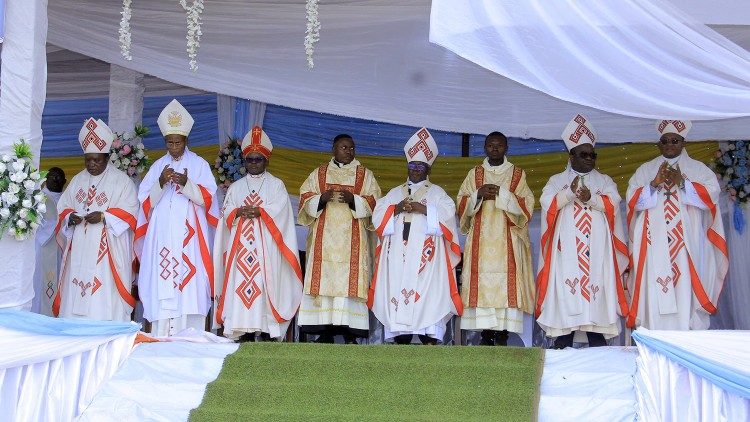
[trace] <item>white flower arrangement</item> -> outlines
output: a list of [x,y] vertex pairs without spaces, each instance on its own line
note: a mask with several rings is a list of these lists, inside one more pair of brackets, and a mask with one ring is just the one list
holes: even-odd
[[307,0],[306,5],[306,10],[307,22],[306,33],[304,43],[308,68],[309,69],[313,69],[314,65],[313,56],[315,44],[320,40],[320,31],[321,25],[318,18],[318,0]]
[[128,132],[124,133],[115,133],[115,139],[112,144],[110,152],[110,161],[119,169],[125,172],[131,177],[135,177],[147,171],[150,164],[142,138],[149,133],[149,128],[137,124],[133,133]]
[[123,8],[121,12],[122,17],[120,22],[119,33],[119,39],[122,56],[127,60],[132,60],[131,49],[131,35],[130,22],[132,15],[131,4],[133,0],[123,0]]
[[203,0],[193,0],[191,7],[187,5],[187,0],[179,0],[180,4],[186,12],[187,28],[187,33],[186,37],[187,43],[187,50],[191,70],[197,71],[197,52],[200,46],[200,39],[202,35],[201,24],[202,24],[201,17],[204,7]]
[[18,143],[14,143],[14,158],[6,154],[1,157],[2,163],[0,174],[0,239],[6,233],[13,236],[18,242],[31,238],[43,221],[43,215],[46,211],[46,197],[41,190],[41,185],[45,180],[46,172],[40,172],[33,167],[31,149],[22,138]]

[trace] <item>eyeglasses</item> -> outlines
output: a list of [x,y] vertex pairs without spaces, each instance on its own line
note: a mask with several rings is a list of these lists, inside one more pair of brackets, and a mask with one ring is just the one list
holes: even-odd
[[260,163],[265,161],[266,159],[263,157],[245,157],[244,160],[247,163]]
[[678,139],[663,139],[659,141],[662,145],[669,145],[667,144],[676,145],[683,141],[681,141]]
[[593,152],[589,153],[585,152],[580,153],[574,154],[580,158],[585,159],[591,159],[593,160],[597,158],[597,153]]
[[408,170],[413,171],[425,171],[427,170],[427,166],[428,165],[420,163],[412,162],[407,164],[407,166]]

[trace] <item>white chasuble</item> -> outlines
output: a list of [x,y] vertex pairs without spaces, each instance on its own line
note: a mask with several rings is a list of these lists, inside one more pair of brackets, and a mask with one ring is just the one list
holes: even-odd
[[[586,174],[577,174],[569,167],[565,172],[552,176],[544,188],[541,198],[542,212],[542,234],[539,263],[540,267],[537,280],[538,292],[536,309],[537,321],[548,336],[555,337],[568,334],[573,331],[584,331],[601,333],[607,338],[616,337],[620,331],[620,316],[626,316],[628,310],[623,285],[623,275],[628,265],[627,247],[623,239],[622,223],[619,206],[621,199],[616,185],[610,177],[593,170]],[[579,177],[579,184],[588,187],[592,197],[586,202],[580,202],[570,188],[575,177]]]
[[[281,180],[266,172],[258,176],[248,175],[229,186],[222,210],[222,217],[216,233],[214,249],[214,286],[216,310],[213,323],[215,327],[223,325],[225,337],[236,339],[244,333],[264,332],[275,338],[283,337],[300,304],[303,284],[301,268],[299,262],[293,212],[285,186]],[[260,208],[261,215],[257,218],[247,219],[237,216],[238,211],[241,206],[252,206]]]
[[[394,188],[385,196],[378,200],[372,216],[380,241],[376,251],[374,278],[368,294],[368,305],[388,332],[402,334],[418,332],[438,324],[444,325],[452,315],[460,315],[462,311],[461,299],[457,289],[454,269],[460,259],[460,248],[458,244],[454,202],[442,189],[427,180],[415,185],[411,193],[406,184]],[[427,215],[408,213],[394,215],[395,205],[410,195],[412,200],[426,205]],[[408,236],[404,235],[405,223],[409,223]]]
[[[298,318],[298,325],[342,325],[364,330],[369,330],[369,317],[366,304],[367,292],[371,279],[373,235],[371,217],[376,201],[381,195],[380,189],[371,171],[362,166],[356,159],[348,164],[337,163],[332,159],[311,173],[300,188],[299,224],[309,226],[307,242],[307,263],[305,277],[304,295]],[[333,201],[319,208],[320,195],[330,189],[350,191],[354,197],[354,207]]]
[[[500,165],[492,167],[486,158],[481,166],[477,166],[470,171],[462,184],[457,197],[459,222],[461,231],[467,234],[462,275],[462,289],[461,294],[464,310],[461,320],[461,330],[505,330],[521,333],[523,329],[523,313],[532,314],[534,295],[534,277],[532,265],[528,225],[534,205],[534,197],[526,182],[525,171],[506,160]],[[484,200],[478,197],[478,189],[486,184],[494,184],[500,187],[497,197],[491,200]]]
[[[138,206],[134,183],[126,174],[109,164],[103,173],[94,177],[85,170],[77,174],[71,181],[60,198],[58,205],[59,214],[56,229],[58,243],[63,250],[61,271],[56,295],[53,304],[53,314],[62,317],[87,318],[91,319],[129,321],[136,300],[130,295],[133,279],[132,267],[133,261],[132,244]],[[71,214],[81,217],[96,211],[102,212],[105,218],[104,223],[91,224],[84,221],[72,227],[67,226]]]
[[[720,187],[714,173],[704,164],[692,159],[684,149],[681,155],[672,159],[660,157],[643,164],[630,179],[628,190],[628,224],[631,243],[632,266],[628,286],[632,299],[627,321],[629,327],[643,326],[650,329],[684,330],[693,329],[709,329],[709,315],[714,313],[728,268],[728,254],[721,214],[718,205]],[[664,183],[653,189],[650,184],[665,160],[671,166],[680,168],[684,181],[682,186]]]
[[[208,163],[196,154],[186,149],[179,161],[167,154],[154,163],[140,184],[138,198],[141,204],[137,225],[135,249],[141,262],[138,282],[140,297],[144,307],[144,317],[151,322],[189,316],[205,316],[211,307],[213,268],[211,250],[213,246],[213,235],[218,219],[218,207],[215,200],[216,184]],[[185,186],[169,183],[159,187],[159,176],[167,166],[181,173],[187,172],[188,181]]]

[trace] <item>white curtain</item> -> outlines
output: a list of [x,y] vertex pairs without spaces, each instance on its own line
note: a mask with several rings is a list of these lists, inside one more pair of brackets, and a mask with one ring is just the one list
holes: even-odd
[[228,140],[232,136],[234,125],[233,97],[221,94],[217,94],[218,134],[218,139],[219,143],[222,144]]
[[750,274],[748,270],[748,262],[750,262],[750,213],[747,207],[742,207],[746,223],[742,234],[733,225],[734,203],[729,200],[727,195],[723,194],[721,198],[721,208],[729,254],[729,269],[719,301],[717,314],[711,317],[711,328],[750,330],[750,311],[747,310],[750,303]]
[[143,74],[117,65],[110,65],[110,81],[109,102],[108,125],[112,131],[121,133],[132,132],[137,124],[141,124],[143,120],[143,97],[145,89]]
[[680,118],[703,120],[750,116],[750,53],[663,0],[602,1],[598,0],[529,0],[521,2],[513,0],[433,0],[432,5],[430,40],[469,60],[494,72],[559,99],[614,113],[651,119]]
[[[0,154],[13,154],[13,144],[22,138],[30,145],[34,163],[38,165],[42,139],[41,118],[45,102],[46,82],[46,58],[45,41],[47,33],[47,0],[27,0],[8,3],[5,10],[6,14],[5,39],[2,45],[2,60],[0,70]],[[19,242],[5,232],[0,243],[0,254],[8,265],[0,266],[0,308],[13,308],[18,307],[29,309],[34,295],[32,280],[35,264],[34,239]]]
[[633,335],[638,345],[638,371],[636,377],[636,392],[639,405],[639,419],[647,421],[681,422],[702,421],[750,421],[750,371],[747,366],[750,356],[747,345],[750,340],[750,333],[745,331],[653,331],[638,329]]
[[4,20],[5,22],[5,0],[0,0],[0,43],[2,43],[4,38],[5,28],[4,30],[5,25]]
[[[206,2],[196,73],[189,69],[185,49],[186,24],[184,11],[176,1],[132,2],[132,62],[121,57],[117,34],[122,3],[118,0],[57,0],[49,4],[49,43],[110,63],[114,63],[167,81],[201,90],[278,105],[392,123],[469,133],[487,133],[498,129],[510,136],[558,139],[563,128],[576,112],[583,112],[595,123],[602,142],[653,141],[656,137],[652,120],[628,117],[581,106],[557,99],[489,71],[429,42],[430,20],[430,0],[349,0],[323,1],[320,6],[321,38],[314,50],[315,69],[307,70],[303,43],[305,26],[305,1],[230,0]],[[748,136],[750,117],[720,121],[702,122],[694,126],[690,139],[741,139]],[[716,28],[747,49],[750,44],[748,16],[743,25]],[[617,93],[610,90],[597,93],[604,99]],[[742,6],[723,1],[730,8],[742,10]],[[705,107],[721,110],[726,102]],[[577,62],[571,59],[566,68],[574,67]],[[530,25],[544,25],[544,22],[526,22]],[[526,2],[513,2],[522,8]]]
[[233,138],[242,139],[253,126],[262,126],[265,114],[266,104],[258,101],[249,100],[218,94],[217,99],[218,127],[219,139],[221,143],[225,142],[229,137]]
[[265,114],[266,104],[262,102],[238,98],[234,98],[234,116],[233,123],[234,125],[233,136],[238,139],[242,139],[253,126],[262,126]]

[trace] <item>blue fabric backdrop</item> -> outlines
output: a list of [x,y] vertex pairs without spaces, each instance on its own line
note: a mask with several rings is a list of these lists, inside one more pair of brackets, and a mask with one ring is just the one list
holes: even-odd
[[[263,125],[275,146],[310,151],[330,151],[332,138],[341,133],[351,134],[356,141],[358,154],[367,155],[398,156],[403,154],[403,144],[418,128],[294,109],[268,104]],[[48,101],[44,110],[42,124],[44,139],[41,155],[49,157],[74,156],[80,154],[77,136],[83,121],[90,116],[108,120],[108,98],[89,99]],[[218,121],[216,96],[212,94],[176,97],[193,116],[196,121],[190,136],[190,145],[199,146],[217,144],[223,141],[218,139]],[[152,130],[144,141],[148,149],[163,149],[163,141],[156,122],[159,112],[173,97],[145,97],[142,123]],[[566,151],[563,142],[559,140],[546,140],[510,138],[508,155],[527,155]],[[462,134],[431,130],[438,144],[441,156],[461,156]],[[235,137],[242,138],[249,128],[250,101],[237,99],[234,111],[235,127],[232,132]],[[470,138],[470,156],[483,156],[484,135],[472,134]],[[600,148],[616,146],[616,144],[608,144]]]
[[[45,157],[77,156],[81,154],[78,138],[78,134],[83,123],[88,117],[93,117],[108,121],[108,98],[47,101],[44,110],[42,120],[43,139],[41,155]],[[196,146],[218,144],[217,129],[218,119],[215,95],[193,95],[176,97],[191,114],[195,121],[190,137],[189,144]],[[169,102],[174,97],[144,97],[143,122],[151,131],[143,141],[148,149],[164,149],[163,140],[156,121],[160,112]]]

